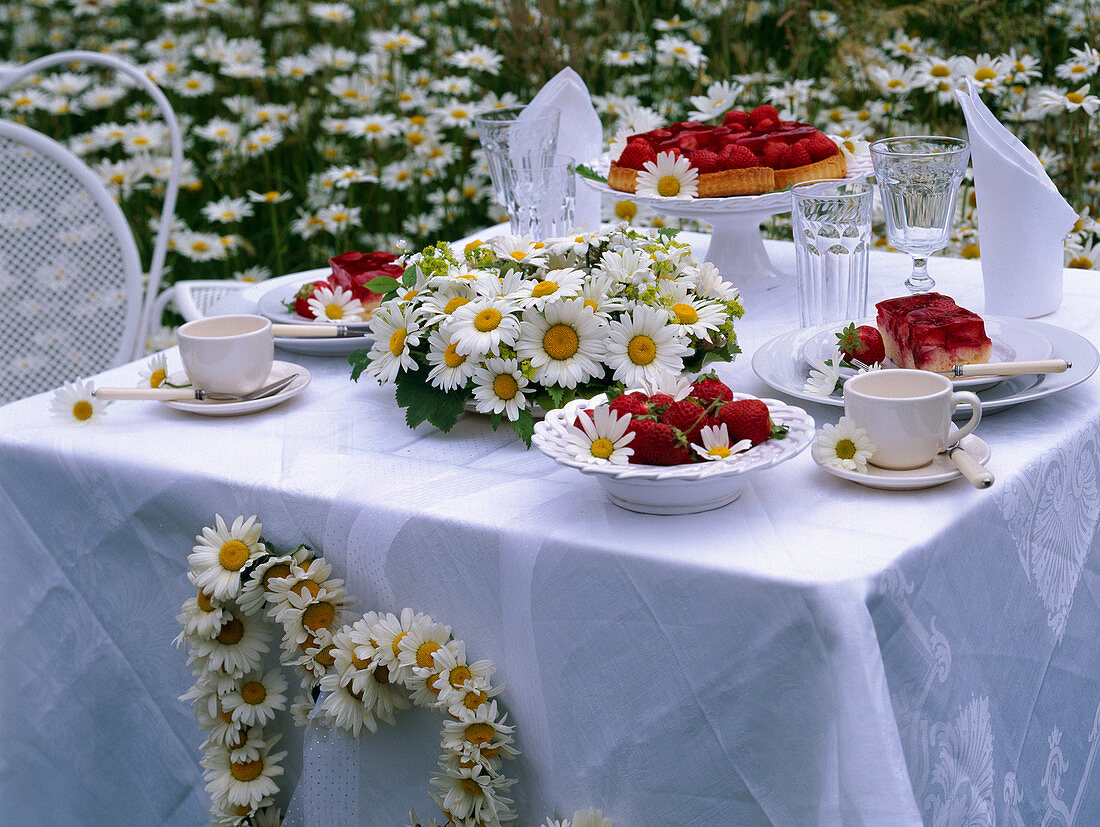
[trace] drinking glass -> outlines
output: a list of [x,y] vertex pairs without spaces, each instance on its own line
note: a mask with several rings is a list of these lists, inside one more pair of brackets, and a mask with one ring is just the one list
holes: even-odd
[[475,116],[474,123],[484,150],[497,201],[506,207],[511,199],[503,173],[503,168],[507,163],[519,168],[544,166],[547,159],[556,154],[560,115],[560,110],[553,107],[542,107],[524,114],[526,107],[521,105],[490,109]]
[[543,239],[566,235],[573,227],[575,212],[575,160],[571,156],[553,155],[544,158],[542,165],[505,163],[500,171],[506,192],[505,206],[509,216],[512,234],[538,239]]
[[873,188],[865,182],[833,179],[802,183],[792,187],[792,215],[796,253],[796,281],[800,326],[804,328],[828,322],[854,320],[866,315],[868,284],[868,252],[871,244],[872,224]]
[[948,244],[957,191],[966,169],[969,156],[969,143],[963,139],[939,136],[907,136],[882,139],[871,144],[870,151],[886,218],[888,239],[893,246],[910,254],[913,260],[913,270],[905,284],[912,294],[927,292],[936,285],[927,272],[927,257]]

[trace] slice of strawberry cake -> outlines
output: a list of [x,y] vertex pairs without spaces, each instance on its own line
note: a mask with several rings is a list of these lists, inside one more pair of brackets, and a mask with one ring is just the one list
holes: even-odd
[[938,293],[931,292],[890,299],[877,303],[877,326],[883,338],[886,356],[899,367],[944,371],[958,364],[980,364],[990,361],[992,342],[986,334],[983,319],[971,311],[957,305],[953,299]]

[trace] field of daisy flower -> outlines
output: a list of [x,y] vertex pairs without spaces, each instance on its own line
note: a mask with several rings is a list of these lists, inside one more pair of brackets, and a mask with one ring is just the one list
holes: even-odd
[[[1036,152],[1081,217],[1065,248],[1067,267],[1100,267],[1095,215],[1100,187],[1100,156],[1094,143],[1100,54],[1092,45],[1100,15],[1089,0],[959,3],[942,0],[920,3],[781,0],[588,0],[584,1],[452,0],[437,3],[179,0],[150,4],[124,0],[30,0],[0,7],[0,51],[12,64],[70,47],[105,51],[135,60],[166,90],[184,126],[186,159],[165,283],[202,276],[252,280],[323,265],[328,257],[354,248],[400,251],[455,237],[500,219],[472,123],[474,112],[492,105],[526,100],[562,66],[571,65],[587,80],[608,139],[677,119],[714,120],[730,109],[773,103],[786,116],[813,123],[827,133],[868,140],[903,132],[962,134],[963,121],[952,91],[969,77],[982,88],[985,101]],[[120,198],[147,250],[166,166],[166,139],[141,93],[96,70],[76,66],[24,85],[0,98],[3,115],[60,137],[91,164]],[[981,251],[972,190],[964,186],[958,225],[947,254],[974,257]],[[605,218],[652,226],[663,219],[625,200],[606,204]],[[765,228],[767,235],[789,234],[789,220],[781,216]]]

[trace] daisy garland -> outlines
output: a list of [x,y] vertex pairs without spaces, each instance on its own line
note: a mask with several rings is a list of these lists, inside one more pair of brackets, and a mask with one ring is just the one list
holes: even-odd
[[574,398],[595,396],[617,384],[635,385],[667,373],[699,372],[708,361],[729,361],[739,352],[733,322],[744,314],[737,290],[721,279],[710,264],[697,262],[689,247],[668,230],[647,234],[621,226],[606,231],[540,241],[518,236],[499,236],[487,242],[474,241],[459,256],[446,244],[429,247],[406,259],[404,277],[371,318],[374,347],[351,354],[353,380],[365,375],[397,386],[396,398],[412,428],[425,420],[447,432],[470,407],[489,415],[494,428],[506,421],[529,446],[535,410],[558,408]]
[[[503,687],[491,684],[495,670],[490,660],[469,661],[465,643],[453,637],[451,628],[407,607],[397,615],[372,611],[350,618],[343,580],[331,577],[332,566],[305,544],[287,554],[274,551],[261,538],[257,517],[237,517],[230,525],[217,514],[214,526],[204,528],[189,559],[196,594],[185,601],[178,619],[183,629],[175,643],[185,645],[197,682],[180,700],[192,704],[201,728],[207,732],[202,761],[212,823],[223,826],[279,824],[281,815],[273,802],[280,789],[285,751],[277,751],[279,713],[289,712],[294,724],[305,727],[312,719],[356,737],[397,723],[397,713],[413,705],[436,710],[443,716],[438,769],[430,779],[431,793],[452,824],[462,827],[492,827],[517,820],[508,791],[516,781],[503,773],[503,762],[516,757],[515,729],[495,699]],[[300,687],[295,693],[280,669],[263,670],[262,657],[272,636],[264,616],[283,628],[281,665],[295,669]],[[613,452],[621,451],[622,436],[613,416],[610,421],[596,420],[594,433],[607,432]],[[595,824],[610,825],[597,810],[573,814],[599,813]]]

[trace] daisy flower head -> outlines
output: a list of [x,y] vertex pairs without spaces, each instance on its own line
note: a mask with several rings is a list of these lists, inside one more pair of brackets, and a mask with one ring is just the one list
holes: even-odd
[[401,668],[410,670],[419,669],[430,670],[434,668],[433,654],[442,648],[451,637],[451,627],[434,621],[428,615],[421,615],[415,619],[398,643],[398,663]]
[[467,692],[472,689],[489,689],[491,678],[495,671],[491,661],[485,660],[468,663],[466,654],[465,641],[451,641],[441,649],[433,653],[434,666],[437,671],[431,681],[434,689],[439,694],[439,701],[442,705],[449,706],[453,703],[463,705]]
[[195,536],[198,544],[194,546],[188,560],[194,574],[194,584],[217,600],[225,600],[236,596],[240,590],[242,570],[251,562],[266,552],[266,546],[259,540],[262,527],[254,515],[246,519],[239,515],[229,527],[220,515],[216,515],[215,527],[204,527],[201,535]]
[[138,387],[143,387],[158,388],[163,384],[167,376],[167,364],[166,355],[162,352],[156,354],[149,359],[145,366],[141,369]]
[[488,246],[501,259],[528,266],[541,267],[546,266],[549,250],[543,242],[533,240],[525,236],[503,235],[495,237],[488,242]]
[[377,722],[371,710],[374,704],[374,696],[370,685],[374,683],[373,676],[369,677],[368,683],[361,690],[355,690],[342,682],[336,673],[329,672],[321,677],[320,687],[325,696],[321,703],[320,712],[337,728],[349,732],[357,738],[363,729],[373,734],[377,729]]
[[530,281],[530,295],[524,299],[526,305],[541,308],[549,302],[559,299],[576,296],[580,292],[584,279],[584,275],[581,271],[574,268],[559,268],[540,272],[541,279]]
[[683,369],[683,357],[690,353],[690,349],[684,342],[677,325],[669,324],[667,312],[662,308],[638,306],[611,323],[607,345],[606,362],[614,371],[613,378],[630,387],[636,387],[647,381],[656,381],[664,373],[680,374]]
[[278,668],[262,675],[258,673],[245,676],[240,681],[238,687],[220,698],[224,709],[232,714],[233,720],[247,726],[262,725],[273,719],[276,712],[286,708],[286,696],[287,682]]
[[55,417],[62,421],[70,424],[85,425],[98,421],[102,415],[107,403],[95,397],[95,385],[89,380],[77,379],[77,380],[57,390],[51,401],[50,408]]
[[236,598],[238,605],[245,614],[251,615],[262,609],[273,589],[272,582],[275,578],[289,577],[292,573],[292,567],[297,567],[301,570],[313,557],[313,551],[309,546],[302,544],[290,554],[278,555],[270,554],[262,558],[250,569],[248,577]]
[[369,352],[370,363],[366,371],[377,378],[380,383],[392,382],[400,370],[410,371],[417,370],[419,366],[409,350],[419,343],[421,331],[417,312],[413,304],[385,302],[373,311],[370,321],[370,329],[375,341]]
[[437,329],[432,331],[429,337],[429,348],[427,354],[427,359],[431,367],[428,376],[429,383],[446,391],[463,388],[472,377],[477,365],[476,358],[459,353],[456,342],[441,330]]
[[599,270],[614,281],[627,284],[640,285],[655,282],[656,276],[652,268],[653,260],[647,253],[628,249],[621,252],[615,251],[609,251],[602,254],[599,266]]
[[702,446],[695,444],[691,446],[695,452],[705,460],[710,461],[729,461],[737,458],[739,454],[749,450],[752,446],[751,440],[745,439],[731,445],[726,424],[722,423],[718,426],[704,426],[701,431]]
[[516,308],[510,300],[499,297],[476,300],[462,306],[453,313],[447,328],[460,353],[469,356],[479,357],[497,351],[501,343],[514,348],[519,335],[520,319],[512,313]]
[[867,463],[873,456],[878,447],[869,438],[867,432],[846,416],[842,416],[836,425],[826,424],[818,433],[812,448],[814,459],[824,465],[844,470],[865,473],[867,469]]
[[602,361],[605,351],[606,327],[580,297],[546,304],[542,310],[530,308],[523,313],[516,349],[519,360],[529,359],[534,372],[532,377],[537,383],[572,388],[588,380],[602,375],[604,371]]
[[505,723],[506,716],[499,715],[496,702],[492,701],[474,711],[463,709],[458,710],[458,718],[444,721],[442,740],[443,748],[479,763],[482,755],[492,759],[503,753],[511,756],[519,753],[511,746],[513,727]]
[[667,395],[675,401],[680,401],[691,395],[693,388],[693,377],[672,373],[665,373],[645,380],[640,383],[640,387],[647,396],[653,396],[659,394]]
[[174,641],[178,647],[186,637],[212,638],[218,634],[223,622],[223,607],[220,602],[212,600],[210,596],[198,588],[195,597],[188,598],[182,605],[181,612],[176,619],[183,627],[181,634]]
[[643,170],[638,173],[636,191],[638,196],[647,197],[690,199],[696,197],[698,186],[698,170],[692,166],[687,158],[670,153],[659,153],[657,162],[646,161]]
[[614,820],[603,815],[602,810],[590,807],[584,810],[575,811],[571,820],[571,827],[614,827]]
[[426,616],[405,607],[399,617],[390,613],[379,616],[371,626],[369,632],[369,639],[376,647],[375,660],[381,665],[389,669],[391,682],[404,683],[404,673],[400,671],[399,659],[401,641],[413,626],[413,624]]
[[522,373],[517,360],[513,358],[506,359],[491,357],[476,368],[473,377],[475,406],[478,413],[499,414],[503,413],[508,421],[518,420],[520,411],[528,408],[527,396],[529,381]]
[[308,299],[308,307],[316,320],[336,322],[349,319],[356,320],[362,320],[363,310],[361,303],[350,290],[338,286],[334,288],[318,287]]
[[232,762],[228,750],[216,749],[208,751],[201,762],[206,769],[203,776],[207,783],[205,788],[215,802],[225,802],[233,806],[244,806],[254,810],[268,796],[275,796],[279,790],[274,779],[284,774],[280,761],[286,756],[286,752],[273,753],[272,750],[279,740],[280,735],[274,735],[266,742],[257,760],[242,763]]
[[204,669],[224,672],[231,677],[237,678],[260,668],[263,654],[268,651],[267,632],[260,621],[236,615],[226,609],[219,633],[212,639],[192,639],[189,661],[201,665]]
[[708,338],[711,331],[715,331],[724,323],[726,316],[723,308],[715,302],[688,296],[685,291],[677,291],[683,293],[668,309],[670,318],[673,323],[679,326],[682,332],[700,339]]
[[803,386],[804,392],[825,398],[831,396],[834,392],[840,379],[841,362],[842,358],[840,351],[836,351],[828,362],[815,360],[812,364],[810,372]]
[[449,764],[440,762],[444,772],[434,774],[430,782],[441,791],[436,803],[458,823],[468,824],[499,823],[503,822],[502,813],[512,802],[502,794],[508,783],[502,775],[492,776],[487,770],[476,764],[464,767],[456,761]]
[[567,425],[566,434],[574,459],[580,462],[598,465],[611,464],[622,465],[627,463],[634,450],[629,445],[636,433],[628,430],[631,418],[630,414],[626,414],[621,417],[604,404],[593,409],[591,418],[586,412],[581,412],[575,423]]

